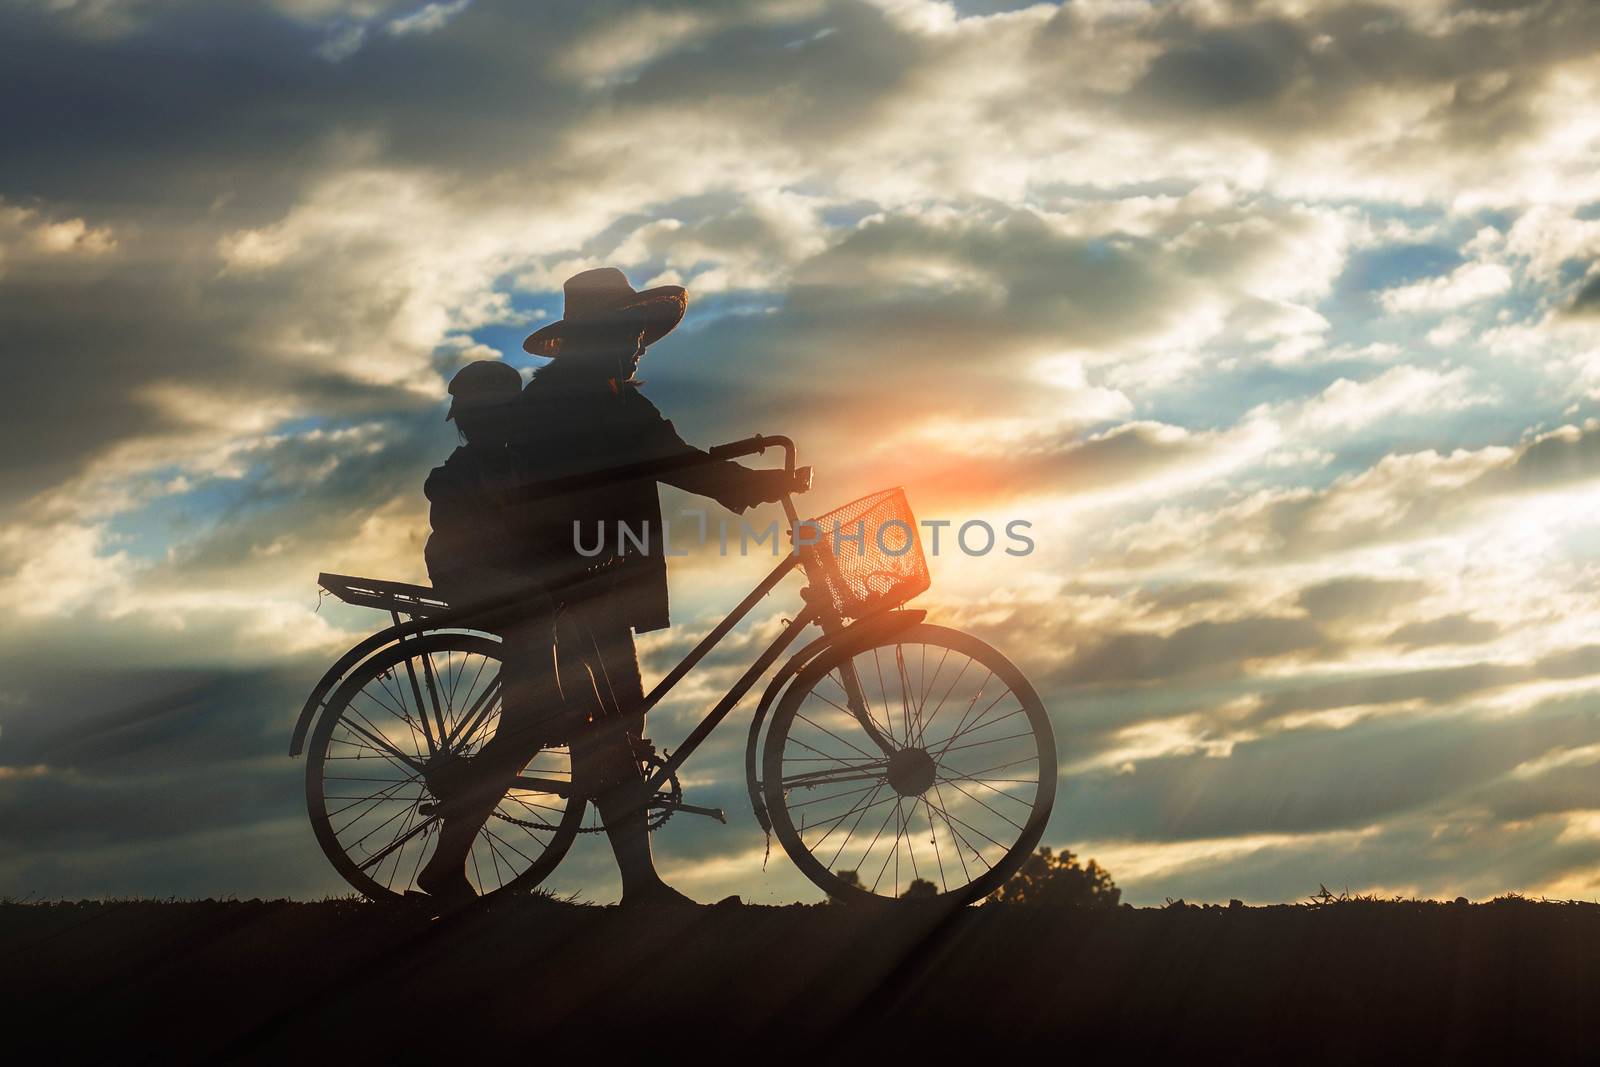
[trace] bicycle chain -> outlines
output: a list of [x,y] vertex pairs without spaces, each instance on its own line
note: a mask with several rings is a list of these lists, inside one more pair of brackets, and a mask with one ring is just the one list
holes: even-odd
[[[666,789],[657,792],[652,799],[668,801],[666,805],[647,816],[647,828],[653,832],[666,823],[676,812],[675,803],[682,800],[682,787],[675,773],[669,778]],[[560,828],[537,820],[525,820],[503,813],[498,808],[491,814],[498,819],[526,829],[555,831]],[[645,760],[644,777],[648,777],[663,764],[662,759],[653,753]],[[603,825],[580,826],[576,833],[598,833],[605,829]]]

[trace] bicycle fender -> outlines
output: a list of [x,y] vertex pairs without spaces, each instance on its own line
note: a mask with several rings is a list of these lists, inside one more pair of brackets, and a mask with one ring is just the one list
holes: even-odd
[[757,770],[759,740],[766,715],[780,694],[799,671],[824,651],[848,644],[865,644],[916,625],[925,619],[927,612],[919,608],[885,612],[857,621],[834,633],[821,635],[793,654],[775,674],[765,689],[753,716],[749,730],[745,760],[748,790],[754,814],[764,832],[771,832],[770,817],[765,806]]
[[302,753],[305,741],[318,713],[331,693],[343,678],[368,658],[394,643],[424,632],[472,628],[441,625],[439,618],[420,618],[376,632],[359,642],[340,657],[321,678],[303,705],[292,734],[289,755],[295,758]]

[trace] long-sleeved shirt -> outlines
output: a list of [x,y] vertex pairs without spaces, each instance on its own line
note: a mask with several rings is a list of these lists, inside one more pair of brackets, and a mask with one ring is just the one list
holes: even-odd
[[504,443],[469,443],[456,448],[444,464],[431,470],[423,490],[430,503],[431,532],[423,553],[432,585],[455,606],[481,604],[507,595],[518,582],[526,550],[508,526],[508,507],[519,479],[511,453]]
[[[736,511],[780,497],[787,482],[782,471],[753,470],[730,461],[708,461],[706,453],[688,444],[634,384],[541,372],[523,390],[523,413],[512,444],[520,474],[530,482],[593,473],[593,485],[520,505],[515,525],[532,555],[529,565],[552,589],[578,577],[607,557],[613,557],[613,575],[608,593],[637,632],[669,626],[667,581],[657,480],[711,498]],[[697,457],[705,461],[658,477],[607,478],[608,469],[673,457]],[[617,525],[621,521],[636,535],[648,530],[648,543],[643,551],[618,544]],[[596,558],[579,555],[572,534],[576,520],[585,548],[591,548],[603,528],[606,553]]]

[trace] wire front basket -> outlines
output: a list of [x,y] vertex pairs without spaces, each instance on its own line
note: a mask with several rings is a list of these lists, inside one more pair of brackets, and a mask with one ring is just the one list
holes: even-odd
[[874,493],[800,524],[801,537],[811,543],[803,547],[805,570],[815,592],[825,594],[835,612],[846,618],[858,618],[894,607],[927,590],[931,582],[915,520],[903,490],[899,487]]

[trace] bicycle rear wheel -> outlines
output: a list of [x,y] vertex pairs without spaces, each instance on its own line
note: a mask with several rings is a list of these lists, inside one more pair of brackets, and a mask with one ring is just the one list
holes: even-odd
[[[501,721],[499,641],[471,634],[433,633],[407,639],[371,657],[343,682],[320,715],[310,746],[306,782],[307,804],[316,838],[335,868],[355,888],[373,900],[394,899],[415,888],[415,878],[430,856],[440,820],[434,786],[445,776],[461,777],[461,767],[493,736]],[[518,779],[549,783],[540,789],[519,784],[509,788],[475,839],[465,872],[481,896],[529,889],[548,875],[566,854],[580,826],[586,802],[572,794],[570,751],[562,747],[539,750]]]
[[780,701],[763,752],[763,791],[775,834],[793,861],[816,884],[838,900],[937,899],[963,905],[991,893],[1022,865],[1043,834],[1056,794],[1056,762],[1053,732],[1042,702],[1019,670],[995,649],[969,634],[921,623],[864,648],[825,651],[801,672]]

